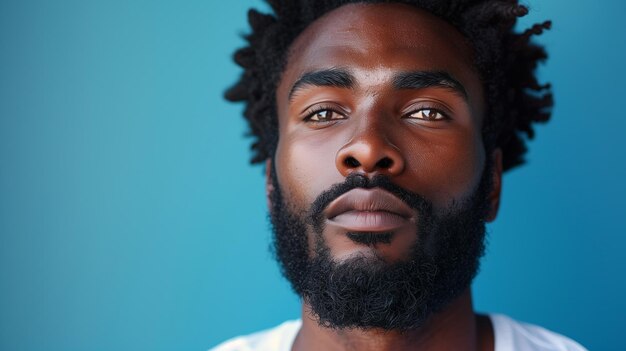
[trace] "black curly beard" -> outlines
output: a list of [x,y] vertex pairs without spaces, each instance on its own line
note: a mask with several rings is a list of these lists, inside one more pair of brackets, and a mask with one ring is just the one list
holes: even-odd
[[[320,195],[309,209],[299,210],[300,216],[291,210],[281,193],[274,167],[270,171],[274,189],[271,194],[271,220],[274,230],[274,250],[283,274],[290,282],[294,290],[311,308],[320,325],[337,329],[348,328],[398,330],[405,330],[421,327],[431,315],[440,311],[468,288],[478,271],[480,258],[484,253],[485,220],[488,209],[487,197],[491,188],[490,166],[486,166],[479,185],[473,194],[461,203],[456,203],[443,210],[434,210],[434,206],[422,196],[408,191],[392,183],[388,177],[378,176],[370,180],[362,175],[349,176],[343,183],[334,186]],[[389,263],[378,257],[355,256],[338,263],[333,260],[321,233],[323,226],[321,213],[330,202],[346,192],[358,187],[365,188],[379,187],[388,191],[404,201],[419,214],[417,243],[411,249],[410,259],[399,262]],[[306,235],[314,235],[315,246],[311,255]]]

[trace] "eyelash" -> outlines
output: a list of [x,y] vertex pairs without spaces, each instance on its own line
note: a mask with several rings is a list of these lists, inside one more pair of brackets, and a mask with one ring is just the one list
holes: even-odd
[[[447,113],[436,107],[432,107],[427,105],[426,106],[422,106],[411,111],[403,115],[403,118],[412,119],[417,119],[427,121],[446,121],[451,119]],[[421,118],[411,117],[411,115],[419,113],[426,110],[440,114],[443,118],[437,119]]]
[[[309,110],[305,112],[305,116],[303,120],[306,122],[315,123],[329,123],[335,121],[341,120],[346,118],[345,112],[340,111],[334,107],[328,106],[319,106]],[[447,113],[438,108],[429,106],[422,106],[411,111],[403,115],[402,118],[410,119],[414,119],[426,121],[446,121],[451,119]],[[434,119],[411,117],[411,115],[416,114],[424,110],[428,110],[439,114],[443,117],[439,119]],[[322,112],[328,112],[335,113],[343,118],[339,118],[327,120],[313,120],[314,116]]]
[[[304,121],[312,123],[328,123],[346,118],[346,114],[340,111],[336,108],[329,106],[319,106],[306,111],[305,114]],[[331,112],[343,117],[337,119],[325,120],[319,121],[313,120],[313,117],[322,112]]]

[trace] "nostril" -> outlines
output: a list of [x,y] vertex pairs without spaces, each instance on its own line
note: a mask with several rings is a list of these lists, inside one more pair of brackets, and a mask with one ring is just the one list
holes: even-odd
[[387,169],[391,168],[393,164],[393,160],[391,158],[385,157],[384,158],[378,161],[376,165],[377,167],[378,168],[383,169]]
[[353,168],[359,167],[361,165],[359,161],[353,157],[351,156],[349,157],[348,157],[344,160],[344,164],[348,167]]

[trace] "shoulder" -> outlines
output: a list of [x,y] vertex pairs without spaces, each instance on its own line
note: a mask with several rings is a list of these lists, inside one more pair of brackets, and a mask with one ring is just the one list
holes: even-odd
[[301,320],[287,321],[273,328],[266,330],[243,336],[239,336],[228,340],[210,349],[209,351],[289,351],[300,328],[301,324]]
[[573,340],[561,335],[538,326],[513,320],[509,317],[498,314],[491,314],[490,317],[494,329],[495,347],[496,351],[512,350],[521,351],[588,351],[582,346]]

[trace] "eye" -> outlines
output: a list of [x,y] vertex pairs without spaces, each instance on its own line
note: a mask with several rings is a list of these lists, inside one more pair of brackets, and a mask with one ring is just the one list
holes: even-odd
[[316,111],[310,112],[305,119],[305,121],[316,122],[329,122],[337,120],[341,120],[346,118],[345,116],[331,109],[323,108]]
[[436,121],[445,120],[449,119],[447,115],[440,111],[436,109],[430,108],[424,108],[417,110],[406,115],[405,118],[411,118],[424,120],[429,121]]

